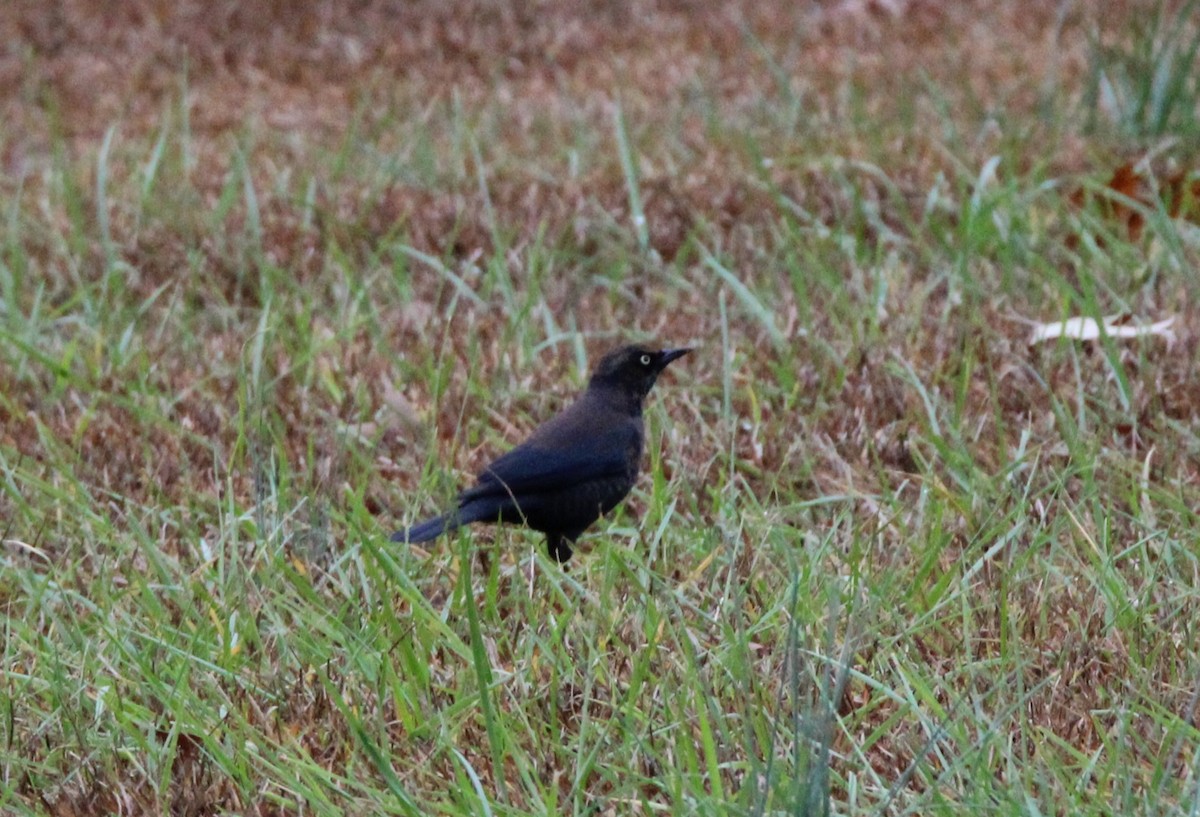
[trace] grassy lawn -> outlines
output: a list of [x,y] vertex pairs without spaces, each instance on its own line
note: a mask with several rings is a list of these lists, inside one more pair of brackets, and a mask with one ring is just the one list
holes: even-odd
[[[505,3],[366,0],[360,4],[21,0],[0,12],[0,815],[515,815],[1198,815],[1200,807],[1200,4],[972,2]],[[442,508],[476,469],[566,404],[602,352],[628,339],[698,347],[666,372],[649,401],[646,472],[625,505],[591,529],[565,572],[546,557],[540,536],[518,529],[474,528],[420,547],[389,544],[389,532]],[[1037,324],[1118,315],[1099,338],[1029,342]],[[1171,318],[1169,334],[1120,337],[1118,329]]]

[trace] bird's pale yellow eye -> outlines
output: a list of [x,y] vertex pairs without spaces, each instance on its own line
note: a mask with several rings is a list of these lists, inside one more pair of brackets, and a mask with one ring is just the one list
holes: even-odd
[[649,366],[651,363],[651,356],[648,354],[642,354],[640,358],[640,363],[644,366]]

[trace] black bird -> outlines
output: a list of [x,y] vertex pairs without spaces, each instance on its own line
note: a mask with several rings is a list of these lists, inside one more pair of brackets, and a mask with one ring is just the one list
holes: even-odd
[[586,391],[570,406],[538,428],[523,443],[492,462],[480,472],[474,485],[459,494],[454,510],[392,534],[391,541],[416,543],[429,541],[460,526],[476,522],[523,524],[547,535],[548,554],[561,564],[572,556],[572,543],[594,522],[628,495],[638,475],[644,439],[643,403],[664,367],[691,350],[687,348],[656,351],[633,345],[616,349],[603,357],[592,374]]

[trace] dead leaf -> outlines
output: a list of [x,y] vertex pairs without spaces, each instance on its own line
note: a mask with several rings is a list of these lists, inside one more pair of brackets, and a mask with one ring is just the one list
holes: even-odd
[[1075,317],[1059,322],[1036,324],[1029,342],[1030,345],[1060,337],[1065,337],[1085,341],[1096,340],[1103,336],[1118,338],[1132,338],[1150,335],[1165,337],[1170,342],[1174,342],[1175,334],[1170,328],[1175,321],[1174,317],[1148,324],[1137,322],[1129,322],[1127,316],[1121,315],[1103,317],[1103,325],[1092,317]]
[[[1159,198],[1168,217],[1187,223],[1200,223],[1200,178],[1195,173],[1179,169],[1172,172],[1156,173],[1145,158],[1136,163],[1127,162],[1116,168],[1105,186],[1113,195],[1101,195],[1096,201],[1099,212],[1106,219],[1124,227],[1124,234],[1130,241],[1137,241],[1142,235],[1146,224],[1142,209],[1154,209]],[[1090,196],[1081,189],[1071,195],[1071,203],[1081,210]],[[1078,236],[1073,235],[1068,238],[1068,246],[1078,245]]]

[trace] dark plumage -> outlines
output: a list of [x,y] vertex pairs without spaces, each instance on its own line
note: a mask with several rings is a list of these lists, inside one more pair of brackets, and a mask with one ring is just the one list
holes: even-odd
[[476,522],[520,523],[546,534],[548,553],[562,564],[572,556],[572,543],[594,522],[628,495],[638,475],[644,439],[642,406],[662,369],[691,349],[653,351],[639,346],[626,346],[608,353],[596,366],[585,392],[569,407],[539,427],[523,443],[492,462],[480,472],[474,485],[459,494],[455,509],[391,535],[394,542],[425,542],[460,526]]

